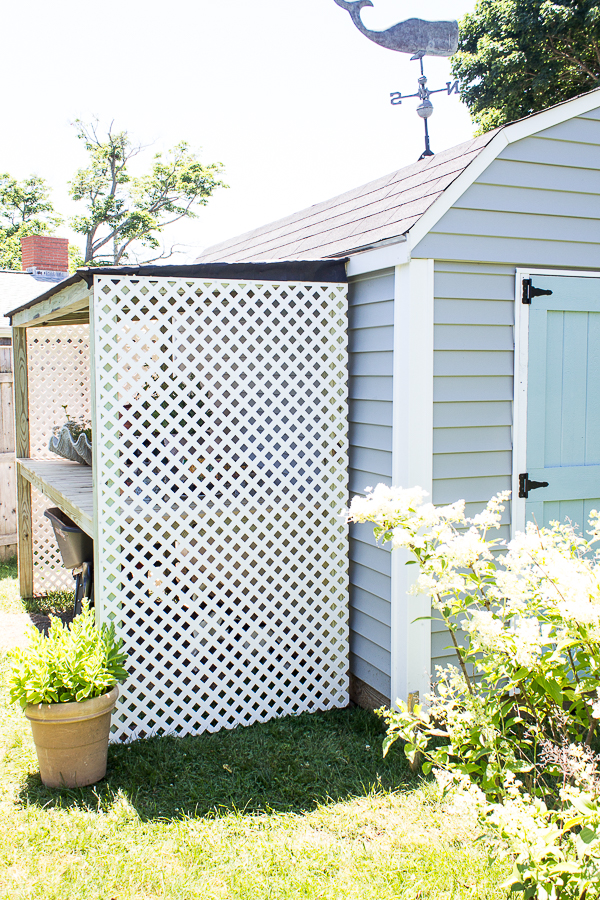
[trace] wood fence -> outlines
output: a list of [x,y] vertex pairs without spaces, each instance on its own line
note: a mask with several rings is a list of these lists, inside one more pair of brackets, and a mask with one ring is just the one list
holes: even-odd
[[3,344],[0,348],[0,561],[8,559],[17,554],[16,478],[15,447],[14,440],[13,378],[12,365],[12,347]]

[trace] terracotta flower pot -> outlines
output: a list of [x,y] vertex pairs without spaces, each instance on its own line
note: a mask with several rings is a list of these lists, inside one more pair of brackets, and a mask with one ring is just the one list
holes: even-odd
[[92,784],[103,778],[106,774],[108,741],[110,726],[110,718],[118,696],[118,689],[116,685],[111,691],[99,697],[79,702],[29,705],[25,708],[25,715],[30,721],[43,783],[48,787],[80,787]]

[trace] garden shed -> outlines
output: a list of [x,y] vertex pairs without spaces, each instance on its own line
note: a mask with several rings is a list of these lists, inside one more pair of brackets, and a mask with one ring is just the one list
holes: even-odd
[[[591,507],[600,505],[600,90],[595,90],[426,159],[335,198],[203,251],[197,262],[349,257],[349,368],[350,426],[349,487],[353,494],[379,482],[426,488],[437,505],[465,498],[469,515],[475,512],[496,492],[512,488],[512,501],[504,519],[503,538],[534,516],[539,523],[568,515],[580,527]],[[452,658],[441,623],[417,617],[430,615],[429,598],[406,598],[414,567],[404,568],[402,556],[376,545],[368,524],[352,527],[350,546],[350,648],[351,696],[361,704],[374,706],[428,690],[433,669]]]
[[[43,512],[57,506],[94,540],[94,602],[99,622],[113,622],[124,640],[130,674],[113,719],[113,740],[125,740],[162,731],[188,733],[252,723],[279,715],[341,707],[348,704],[348,535],[340,510],[347,504],[347,283],[344,261],[84,269],[12,312],[14,360],[20,583],[23,596],[72,579],[62,566]],[[60,459],[47,449],[53,427],[64,423],[65,407],[71,418],[92,421],[93,467]]]

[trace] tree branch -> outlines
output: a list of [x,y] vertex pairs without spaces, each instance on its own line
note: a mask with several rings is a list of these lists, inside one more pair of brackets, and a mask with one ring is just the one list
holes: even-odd
[[[550,36],[548,40],[552,55],[559,59],[566,59],[587,73],[595,81],[599,81],[600,77],[595,73],[579,58],[557,48],[554,43],[553,38]],[[565,45],[573,49],[573,44],[569,41],[565,41]]]

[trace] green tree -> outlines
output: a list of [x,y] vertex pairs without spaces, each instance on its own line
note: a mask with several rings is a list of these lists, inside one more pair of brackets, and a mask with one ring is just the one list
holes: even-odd
[[452,59],[453,76],[461,80],[461,95],[481,133],[490,129],[538,111],[592,89],[600,84],[600,0],[478,0],[473,12],[465,16],[460,24],[459,50]]
[[[122,264],[150,249],[155,251],[160,245],[157,235],[168,225],[183,218],[196,218],[196,207],[206,204],[217,188],[227,186],[217,177],[223,169],[220,163],[203,165],[185,142],[178,143],[167,155],[155,154],[150,171],[142,177],[133,177],[129,171],[129,161],[143,149],[133,144],[128,131],[113,132],[112,124],[105,138],[98,135],[96,123],[88,125],[77,119],[75,126],[89,156],[89,166],[78,171],[70,184],[70,193],[75,201],[85,204],[87,212],[72,219],[72,228],[85,237],[84,262],[89,265]],[[166,257],[160,254],[147,262]]]
[[49,190],[43,178],[34,175],[19,182],[6,173],[0,173],[0,269],[21,269],[21,251],[20,238],[28,235],[47,233],[53,230],[60,224],[61,220],[55,213],[49,197]]

